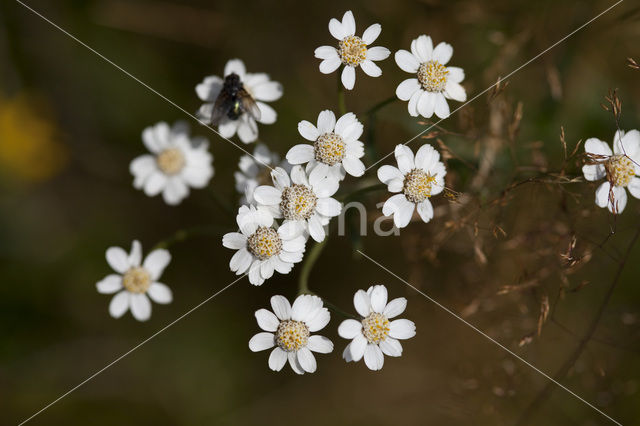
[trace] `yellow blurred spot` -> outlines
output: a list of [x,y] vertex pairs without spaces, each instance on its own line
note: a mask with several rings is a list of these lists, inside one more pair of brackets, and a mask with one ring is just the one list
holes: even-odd
[[59,132],[55,124],[46,115],[39,112],[33,99],[25,95],[19,95],[11,99],[0,98],[0,173],[8,177],[28,182],[41,182],[54,176],[66,165],[68,158],[67,148],[59,141]]

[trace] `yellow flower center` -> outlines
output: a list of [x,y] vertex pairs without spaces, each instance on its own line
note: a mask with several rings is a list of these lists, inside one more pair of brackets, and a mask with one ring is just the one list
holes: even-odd
[[287,320],[280,322],[276,332],[276,344],[282,349],[288,352],[296,351],[306,346],[310,335],[309,328],[304,322],[290,320]]
[[304,185],[295,184],[285,188],[282,193],[282,199],[280,206],[282,212],[285,219],[292,220],[305,220],[310,218],[314,213],[317,202],[317,197],[311,189]]
[[366,45],[358,36],[348,36],[339,42],[339,55],[343,64],[355,67],[357,66],[366,59],[367,51]]
[[123,277],[122,284],[126,290],[132,293],[145,293],[149,287],[151,283],[151,278],[149,272],[145,268],[141,267],[134,267],[125,272]]
[[275,255],[279,254],[282,249],[282,241],[276,230],[270,227],[260,227],[248,238],[247,242],[248,250],[260,260],[265,260]]
[[424,90],[431,92],[440,92],[444,90],[447,82],[447,76],[449,72],[445,66],[436,61],[428,61],[420,65],[417,75],[418,79]]
[[185,164],[185,160],[184,156],[180,150],[176,148],[170,148],[163,151],[157,156],[156,161],[159,168],[162,172],[168,175],[174,175],[180,172],[183,168]]
[[431,193],[437,177],[431,175],[420,169],[414,169],[405,175],[403,188],[403,192],[408,200],[415,203],[419,203],[431,196]]
[[612,185],[624,187],[628,186],[634,176],[636,175],[633,161],[625,155],[616,155],[610,157],[604,164],[607,178]]
[[386,339],[389,334],[390,328],[390,322],[383,314],[374,312],[362,320],[363,334],[369,343],[377,344]]
[[330,166],[334,166],[342,161],[345,155],[346,149],[346,145],[341,136],[332,132],[320,135],[314,144],[315,159]]

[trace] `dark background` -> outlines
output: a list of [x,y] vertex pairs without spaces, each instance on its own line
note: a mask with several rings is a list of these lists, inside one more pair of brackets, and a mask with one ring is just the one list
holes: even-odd
[[[353,292],[379,282],[386,284],[392,297],[405,296],[410,300],[405,316],[416,322],[418,336],[406,342],[402,359],[387,359],[380,373],[340,360],[346,342],[337,336],[338,313],[324,333],[334,341],[335,353],[318,356],[318,372],[300,377],[288,369],[273,374],[267,367],[268,352],[252,354],[246,344],[258,328],[252,315],[275,293],[295,298],[300,265],[288,276],[276,275],[258,289],[243,280],[32,420],[32,424],[370,424],[513,424],[526,412],[532,424],[583,425],[607,424],[605,418],[558,387],[531,414],[525,410],[549,381],[354,252],[362,243],[364,251],[550,375],[568,360],[600,307],[637,226],[640,202],[632,197],[618,220],[593,204],[595,184],[532,183],[516,187],[502,203],[485,205],[513,183],[540,173],[564,170],[569,177],[582,177],[576,157],[564,165],[559,127],[564,126],[569,152],[578,140],[594,136],[611,143],[617,123],[600,105],[609,90],[616,88],[623,103],[621,129],[639,128],[640,72],[626,66],[626,57],[640,58],[639,6],[627,1],[513,76],[498,102],[483,96],[441,125],[458,135],[441,135],[443,142],[460,157],[449,162],[448,186],[472,197],[455,216],[456,202],[434,197],[436,217],[430,224],[413,223],[397,237],[340,237],[333,233],[309,280],[311,289],[351,313]],[[194,134],[210,137],[216,173],[208,189],[195,192],[177,208],[133,189],[128,162],[145,151],[139,134],[154,122],[188,118],[184,114],[16,2],[0,4],[0,408],[2,423],[17,424],[236,278],[227,268],[232,252],[222,247],[218,231],[171,245],[173,259],[162,278],[174,291],[174,302],[167,306],[154,305],[151,321],[139,323],[128,314],[116,321],[108,316],[109,296],[97,294],[94,284],[111,271],[103,258],[106,248],[140,239],[145,251],[182,229],[205,226],[234,231],[234,220],[213,199],[211,192],[236,204],[233,177],[240,151],[194,122]],[[302,118],[314,121],[321,108],[337,109],[336,74],[320,74],[314,48],[335,42],[327,28],[329,19],[353,9],[359,34],[376,21],[384,28],[376,44],[398,51],[423,32],[455,46],[451,64],[465,68],[467,93],[472,97],[612,4],[608,1],[358,1],[352,2],[184,1],[31,1],[27,4],[190,112],[200,106],[194,88],[208,74],[220,75],[228,58],[243,58],[249,71],[267,72],[284,86],[284,97],[272,104],[279,114],[276,124],[260,127],[260,138],[282,154],[301,140],[295,126]],[[560,381],[625,425],[637,422],[640,390],[640,247],[626,254],[628,261],[595,332]],[[370,78],[358,70],[355,90],[347,94],[348,109],[359,114],[393,94],[398,83],[409,76],[396,66],[392,56],[381,64],[382,78]],[[395,102],[377,114],[375,145],[384,154],[425,128],[407,115],[406,103]],[[523,113],[519,133],[499,149],[489,175],[474,185],[473,178],[491,136],[491,119],[511,120],[520,101]],[[553,315],[529,344],[518,345],[536,331],[541,299],[550,298]],[[575,234],[580,269],[567,271],[561,259]],[[377,192],[362,199],[376,218],[375,204],[389,195]],[[524,284],[526,289],[498,295],[503,286]],[[358,182],[351,177],[343,190]]]

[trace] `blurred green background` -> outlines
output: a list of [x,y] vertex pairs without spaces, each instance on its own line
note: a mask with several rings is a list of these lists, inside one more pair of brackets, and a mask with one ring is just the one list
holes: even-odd
[[[252,315],[275,294],[295,297],[300,266],[255,288],[243,280],[32,420],[31,424],[312,424],[392,425],[402,424],[491,425],[514,424],[549,381],[354,252],[359,243],[364,251],[550,375],[571,356],[601,303],[639,221],[640,201],[630,197],[626,210],[616,219],[593,204],[595,184],[531,183],[510,190],[503,201],[489,204],[514,182],[563,168],[560,126],[564,127],[569,148],[591,136],[611,142],[616,126],[611,114],[600,106],[609,89],[617,88],[623,104],[622,129],[639,128],[640,71],[626,66],[626,57],[640,58],[640,14],[637,4],[625,2],[516,74],[502,94],[490,102],[485,95],[441,124],[450,133],[439,137],[460,158],[450,160],[447,185],[464,194],[457,202],[435,197],[436,217],[430,224],[414,223],[394,237],[343,237],[333,233],[310,278],[310,288],[350,313],[354,291],[384,282],[392,295],[410,299],[405,316],[417,324],[417,337],[406,342],[402,359],[385,359],[384,369],[378,373],[340,360],[346,342],[337,337],[338,313],[323,333],[335,342],[334,354],[318,356],[319,370],[299,378],[287,368],[276,374],[267,368],[268,353],[251,353],[246,343],[259,330]],[[208,225],[235,231],[234,220],[212,200],[211,191],[236,204],[233,176],[241,152],[195,122],[193,133],[210,138],[216,172],[209,189],[196,191],[177,208],[133,189],[128,162],[145,151],[139,136],[145,126],[188,117],[20,5],[7,0],[0,9],[0,423],[17,424],[233,280],[227,264],[233,252],[221,247],[220,235],[204,235],[171,245],[172,261],[162,278],[174,291],[174,302],[167,306],[154,305],[151,321],[139,323],[128,314],[116,321],[108,316],[109,296],[97,294],[94,283],[110,272],[103,253],[112,245],[129,248],[132,239],[141,239],[145,251],[182,229]],[[313,49],[334,42],[327,29],[328,20],[353,9],[359,33],[376,21],[384,28],[376,43],[397,51],[422,33],[455,46],[451,64],[465,68],[467,93],[472,97],[603,10],[613,1],[357,1],[351,2],[235,1],[31,1],[26,3],[190,112],[200,106],[194,88],[207,75],[220,75],[228,58],[243,58],[249,71],[267,72],[284,86],[284,97],[273,104],[279,115],[276,124],[260,127],[260,139],[282,154],[301,140],[295,126],[302,118],[314,121],[321,108],[337,109],[336,74],[321,75]],[[640,247],[634,248],[594,335],[561,382],[623,424],[639,424],[640,412]],[[603,416],[557,387],[529,416],[530,424],[569,425],[607,424]],[[348,109],[359,114],[393,94],[398,83],[408,77],[390,58],[380,64],[384,74],[375,80],[358,71],[355,90],[347,94]],[[406,103],[396,102],[380,110],[374,127],[377,153],[385,153],[425,128],[407,115]],[[561,257],[575,234],[580,266],[566,269]],[[483,180],[473,181],[493,140],[495,161]],[[541,301],[549,297],[553,314],[535,336]],[[373,215],[387,193],[376,193],[363,198]],[[575,157],[564,168],[569,177],[582,176]],[[519,101],[523,112],[518,132],[513,124]],[[524,289],[501,294],[508,285],[524,285]],[[358,181],[348,178],[345,190]]]

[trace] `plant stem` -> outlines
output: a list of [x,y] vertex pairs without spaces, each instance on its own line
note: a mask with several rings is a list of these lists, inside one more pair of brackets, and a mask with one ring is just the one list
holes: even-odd
[[[586,346],[593,336],[598,326],[599,322],[614,291],[618,283],[625,265],[628,259],[632,249],[640,236],[640,226],[628,246],[624,256],[619,263],[613,280],[610,284],[604,297],[598,309],[587,330],[576,348],[558,370],[554,376],[554,380],[558,381],[562,380],[580,357]],[[538,394],[519,419],[517,425],[523,425],[532,420],[533,414],[546,400],[551,394],[557,385],[550,381],[546,385]]]
[[346,195],[339,200],[343,202],[347,203],[361,195],[371,192],[384,189],[386,188],[386,185],[381,183],[361,188],[351,193]]
[[302,268],[299,280],[298,293],[301,294],[312,294],[309,288],[308,283],[309,276],[312,269],[315,263],[319,257],[323,250],[327,242],[328,238],[326,235],[325,238],[322,242],[317,242],[309,252],[302,267]]
[[387,98],[371,107],[370,109],[365,112],[365,116],[368,119],[374,115],[381,109],[387,105],[392,103],[399,99],[395,96],[390,96],[392,97]]

